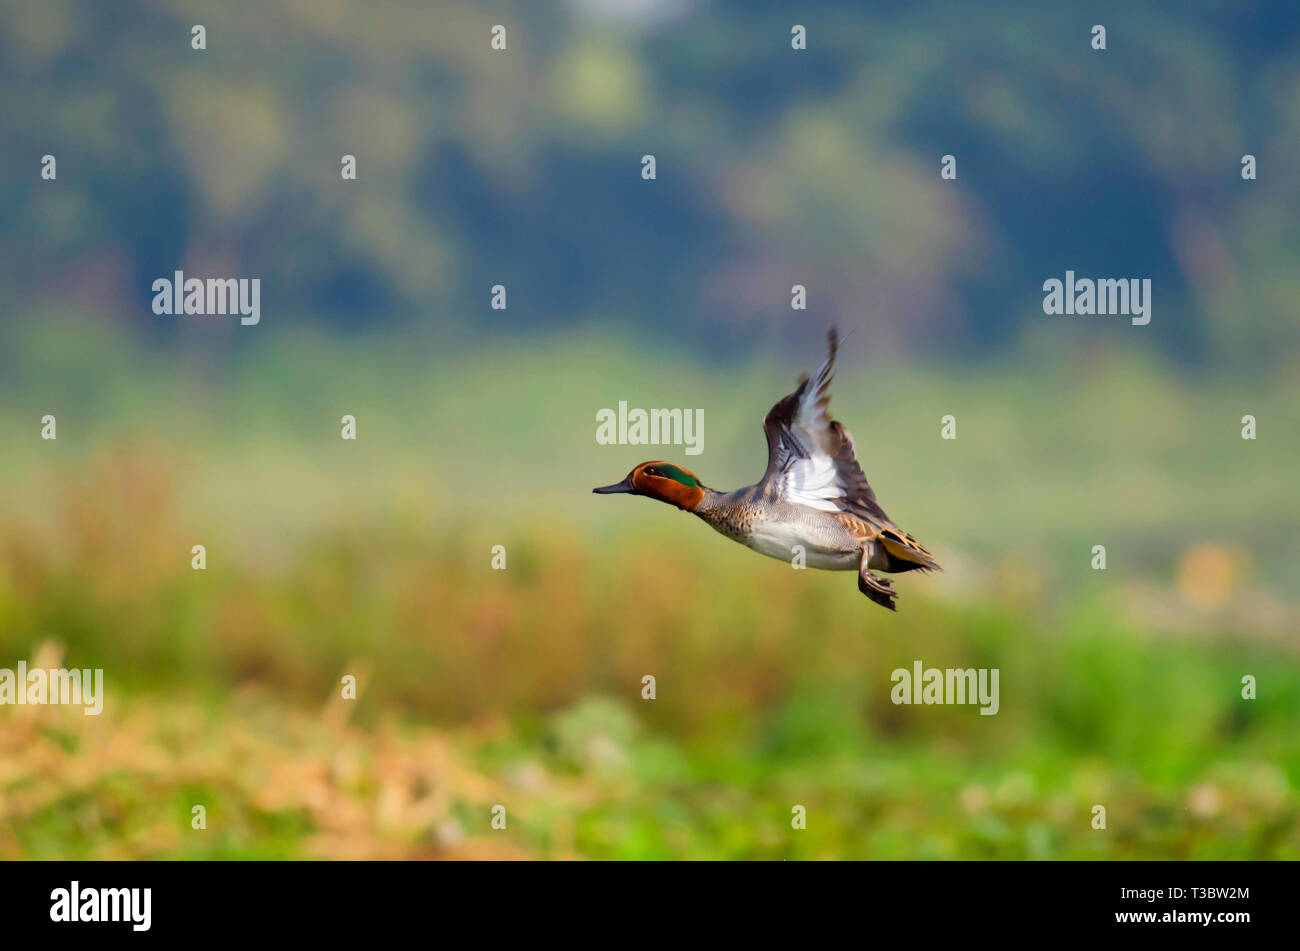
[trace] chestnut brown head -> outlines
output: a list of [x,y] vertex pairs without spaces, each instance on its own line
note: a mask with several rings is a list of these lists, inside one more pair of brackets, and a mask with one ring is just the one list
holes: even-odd
[[595,494],[607,494],[622,493],[647,496],[671,504],[688,511],[694,509],[705,495],[705,488],[694,474],[674,464],[663,461],[649,461],[636,466],[622,482],[593,489]]

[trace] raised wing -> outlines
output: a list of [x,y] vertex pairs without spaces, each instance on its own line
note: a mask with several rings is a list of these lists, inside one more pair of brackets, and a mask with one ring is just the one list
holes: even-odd
[[829,415],[829,386],[838,345],[838,332],[833,327],[828,333],[829,357],[812,378],[802,377],[797,390],[774,405],[763,422],[769,449],[768,467],[759,486],[783,499],[828,512],[846,512],[892,524],[879,504],[856,458],[854,443],[847,430]]

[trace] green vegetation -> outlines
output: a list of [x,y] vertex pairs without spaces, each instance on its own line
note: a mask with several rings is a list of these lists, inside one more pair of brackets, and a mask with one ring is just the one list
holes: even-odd
[[[105,668],[109,699],[99,719],[61,708],[0,709],[0,856],[109,856],[988,857],[1015,858],[1300,857],[1300,662],[1296,642],[1294,499],[1277,439],[1242,442],[1235,407],[1248,404],[1264,420],[1296,397],[1293,380],[1257,386],[1247,401],[1233,385],[1184,380],[1149,366],[1095,367],[1049,379],[886,369],[894,385],[925,395],[919,407],[872,412],[870,367],[850,346],[832,405],[851,430],[888,510],[946,565],[943,575],[900,578],[900,614],[874,609],[845,574],[797,571],[734,546],[688,516],[641,499],[589,495],[651,451],[594,444],[595,411],[611,392],[657,406],[660,362],[616,343],[500,349],[490,358],[414,355],[415,342],[268,344],[231,375],[194,378],[155,355],[51,324],[59,346],[35,332],[20,343],[26,368],[43,347],[82,389],[57,407],[59,440],[38,440],[39,373],[4,398],[6,512],[0,527],[0,654],[8,663],[61,649],[67,665]],[[705,454],[691,461],[709,484],[740,484],[762,471],[761,411],[793,381],[793,368],[765,364],[723,373],[676,362],[677,388],[706,409]],[[919,658],[929,666],[999,667],[1002,710],[892,705],[890,672]],[[940,409],[957,407],[958,440],[938,439]],[[361,680],[356,704],[336,699],[345,672]],[[339,440],[337,419],[357,415],[359,440]],[[507,805],[508,830],[489,830],[493,804]],[[190,570],[190,547],[207,545],[208,570]],[[1108,570],[1089,568],[1094,543],[1108,545]],[[194,803],[207,804],[208,829],[189,829]],[[1242,675],[1259,678],[1259,699],[1240,699]],[[507,571],[490,570],[492,545],[507,546]],[[790,830],[792,805],[808,808],[808,830]],[[1090,828],[1092,805],[1107,806],[1108,830]],[[657,700],[641,700],[643,675],[656,676]],[[122,373],[85,374],[104,360]]]
[[[0,857],[1300,858],[1300,499],[1297,472],[1300,74],[1295,13],[1284,4],[1153,2],[1105,9],[1109,47],[1090,49],[1092,13],[1020,0],[799,4],[808,49],[791,50],[789,4],[304,2],[233,5],[55,0],[0,5],[0,292],[0,668],[41,660],[106,670],[104,715],[63,708],[0,706]],[[831,409],[847,425],[885,509],[945,565],[942,575],[899,578],[898,616],[863,599],[851,575],[801,571],[743,550],[678,511],[638,498],[589,494],[658,456],[723,489],[753,482],[764,469],[761,415],[820,361],[830,322],[846,333]],[[1151,325],[1043,314],[1042,282],[1065,273],[1151,280]],[[890,703],[891,674],[914,663],[1000,668],[1000,711]],[[175,274],[261,281],[261,322],[153,315],[151,282]],[[703,453],[595,443],[596,413],[619,404],[703,410]],[[496,23],[509,25],[508,51],[487,46]],[[190,48],[191,25],[203,16],[208,48]],[[58,440],[39,439],[43,415],[57,416]],[[357,417],[357,441],[338,438],[343,415]],[[489,828],[493,805],[507,806],[508,829]],[[207,570],[190,569],[193,545],[206,545]],[[656,155],[657,179],[641,180],[642,155]],[[347,674],[361,684],[356,702],[339,697]],[[1239,438],[1248,413],[1260,438]]]

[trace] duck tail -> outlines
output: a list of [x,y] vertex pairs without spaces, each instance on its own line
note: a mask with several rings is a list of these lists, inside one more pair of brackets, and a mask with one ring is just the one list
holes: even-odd
[[878,535],[879,541],[888,558],[889,564],[884,570],[894,573],[916,570],[929,571],[942,569],[931,553],[910,534],[895,528],[887,527],[880,530]]

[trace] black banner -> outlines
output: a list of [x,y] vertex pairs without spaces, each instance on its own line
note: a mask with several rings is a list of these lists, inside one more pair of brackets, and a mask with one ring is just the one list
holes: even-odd
[[1293,927],[1294,866],[1284,863],[554,863],[211,863],[52,862],[7,864],[0,868],[5,935],[129,938],[284,936],[331,939],[403,928],[430,935],[497,936],[516,927],[539,937],[562,921],[564,934],[609,938],[641,933],[706,935],[771,937],[777,931],[812,942],[830,926],[864,936],[910,929],[918,939],[1122,935],[1177,941],[1202,938],[1222,942]]

